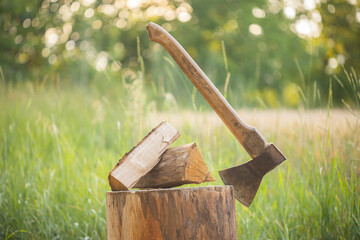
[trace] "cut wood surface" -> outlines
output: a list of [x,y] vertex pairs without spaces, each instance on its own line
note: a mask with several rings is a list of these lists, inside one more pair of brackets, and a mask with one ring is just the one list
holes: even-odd
[[159,162],[151,171],[141,178],[135,186],[137,188],[167,188],[179,186],[186,184],[195,183],[199,184],[199,183],[215,181],[215,178],[211,174],[198,149],[196,143],[192,143],[167,149],[161,157]]
[[115,167],[109,174],[109,183],[113,191],[118,190],[128,190],[134,186],[139,180],[143,176],[149,172],[159,161],[161,156],[168,147],[171,144],[180,136],[179,132],[171,125],[166,122],[162,122],[155,128],[140,142],[130,152],[126,153]]
[[235,200],[232,186],[210,186],[206,187],[186,188],[129,191],[107,192],[106,197],[107,233],[107,239],[112,240],[119,239],[134,240],[155,239],[159,240],[164,239],[211,239],[232,240],[237,239],[237,228],[235,204]]

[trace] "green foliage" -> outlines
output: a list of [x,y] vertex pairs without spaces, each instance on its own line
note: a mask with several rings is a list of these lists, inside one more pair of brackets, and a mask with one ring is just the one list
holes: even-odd
[[[359,4],[355,1],[299,2],[258,0],[254,1],[239,1],[235,0],[219,1],[178,1],[74,0],[37,0],[21,1],[15,0],[0,2],[0,64],[8,81],[13,82],[23,80],[44,81],[58,79],[62,81],[86,84],[96,79],[101,71],[106,72],[108,78],[120,79],[121,68],[133,71],[144,71],[145,87],[154,90],[164,86],[163,95],[170,93],[178,100],[185,95],[197,102],[203,102],[199,94],[192,94],[193,86],[169,59],[169,55],[157,44],[149,42],[144,26],[150,21],[155,21],[172,33],[199,64],[219,89],[226,90],[226,96],[234,106],[294,106],[301,93],[293,97],[289,104],[285,99],[285,91],[295,84],[300,92],[315,92],[316,98],[312,104],[306,103],[309,107],[321,106],[328,97],[317,94],[318,90],[323,92],[329,89],[329,74],[336,74],[343,78],[341,66],[348,70],[352,67],[359,73],[359,35],[360,19]],[[345,98],[343,88],[333,84],[334,104],[341,104],[341,99]],[[194,104],[182,103],[181,106],[190,107]],[[305,97],[312,100],[313,94]],[[158,106],[160,102],[153,96]],[[141,52],[137,51],[140,44]]]
[[[0,6],[0,27],[1,31],[0,38],[0,65],[2,66],[6,73],[14,73],[18,72],[18,75],[14,77],[14,81],[17,78],[22,78],[20,70],[21,71],[36,69],[37,66],[44,64],[44,60],[41,56],[41,51],[43,47],[41,40],[41,36],[44,32],[45,28],[43,23],[41,23],[39,19],[35,20],[40,3],[41,5],[41,0],[24,1],[18,0],[13,1],[1,1]],[[28,74],[32,72],[27,71]],[[33,24],[36,27],[32,27]]]
[[[225,88],[227,76],[231,73],[231,78],[228,82],[227,95],[235,106],[244,106],[258,105],[258,98],[265,102],[270,98],[271,103],[265,103],[269,106],[277,106],[277,102],[281,101],[282,89],[291,82],[299,83],[300,82],[294,74],[296,70],[295,59],[301,59],[302,66],[307,66],[306,61],[311,57],[304,49],[304,42],[285,25],[290,22],[284,18],[279,8],[277,12],[271,12],[267,4],[263,1],[226,1],[226,3],[212,1],[210,7],[207,1],[196,1],[192,3],[193,13],[192,24],[178,24],[174,29],[173,34],[190,54],[199,64],[220,90]],[[159,78],[168,79],[174,70],[161,56],[150,59],[157,64],[152,64],[152,76]],[[180,89],[184,81],[177,81],[177,90],[174,94],[178,99],[182,95],[187,94],[184,88]],[[226,46],[226,67],[224,65],[222,45]],[[164,64],[172,70],[164,71]],[[161,50],[160,55],[167,56],[166,52]],[[187,88],[192,84],[186,80]],[[274,94],[278,99],[273,100]],[[251,27],[256,27],[253,31]]]
[[319,11],[321,15],[323,27],[322,36],[319,42],[325,50],[325,59],[323,59],[329,63],[327,67],[331,72],[330,59],[336,59],[336,62],[340,65],[333,70],[339,73],[341,70],[341,65],[348,69],[353,66],[356,71],[360,71],[360,52],[357,50],[360,49],[360,43],[359,39],[360,33],[360,10],[359,12],[360,5],[359,1],[354,1],[332,0],[320,5],[319,7]]

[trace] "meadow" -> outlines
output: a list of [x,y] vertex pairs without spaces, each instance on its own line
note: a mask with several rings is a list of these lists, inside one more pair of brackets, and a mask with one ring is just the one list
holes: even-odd
[[[241,146],[212,111],[180,109],[157,112],[153,104],[146,101],[142,88],[134,85],[125,89],[121,82],[105,85],[47,84],[29,82],[5,84],[1,82],[0,95],[0,239],[106,239],[105,193],[110,190],[107,179],[108,173],[120,158],[148,132],[161,121],[168,121],[176,127],[182,135],[172,146],[176,146],[195,141],[217,182],[202,185],[223,185],[217,171],[231,166],[240,164],[250,159]],[[255,199],[249,209],[236,202],[239,239],[360,239],[360,203],[359,199],[360,151],[360,119],[357,111],[351,112],[346,109],[334,109],[330,106],[326,109],[308,109],[301,107],[293,109],[239,109],[239,115],[249,124],[257,127],[267,140],[276,144],[287,157],[287,161],[265,176]]]

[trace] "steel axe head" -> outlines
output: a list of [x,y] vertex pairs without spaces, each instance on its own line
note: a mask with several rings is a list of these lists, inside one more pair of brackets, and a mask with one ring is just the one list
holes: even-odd
[[236,199],[244,205],[249,207],[253,200],[255,196],[260,185],[262,179],[265,174],[273,169],[281,163],[286,159],[285,157],[276,146],[271,143],[265,148],[265,150],[263,153],[251,160],[241,165],[233,167],[219,171],[220,176],[225,185],[233,185]]

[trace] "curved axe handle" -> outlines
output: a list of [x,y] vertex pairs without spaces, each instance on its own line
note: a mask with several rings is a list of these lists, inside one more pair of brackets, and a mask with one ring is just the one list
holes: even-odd
[[218,115],[236,138],[242,145],[252,158],[254,158],[263,153],[268,144],[266,141],[254,127],[248,125],[240,119],[238,115],[235,111],[222,95],[205,74],[180,44],[166,31],[157,24],[150,22],[146,27],[149,39],[160,44],[167,50],[183,71]]

